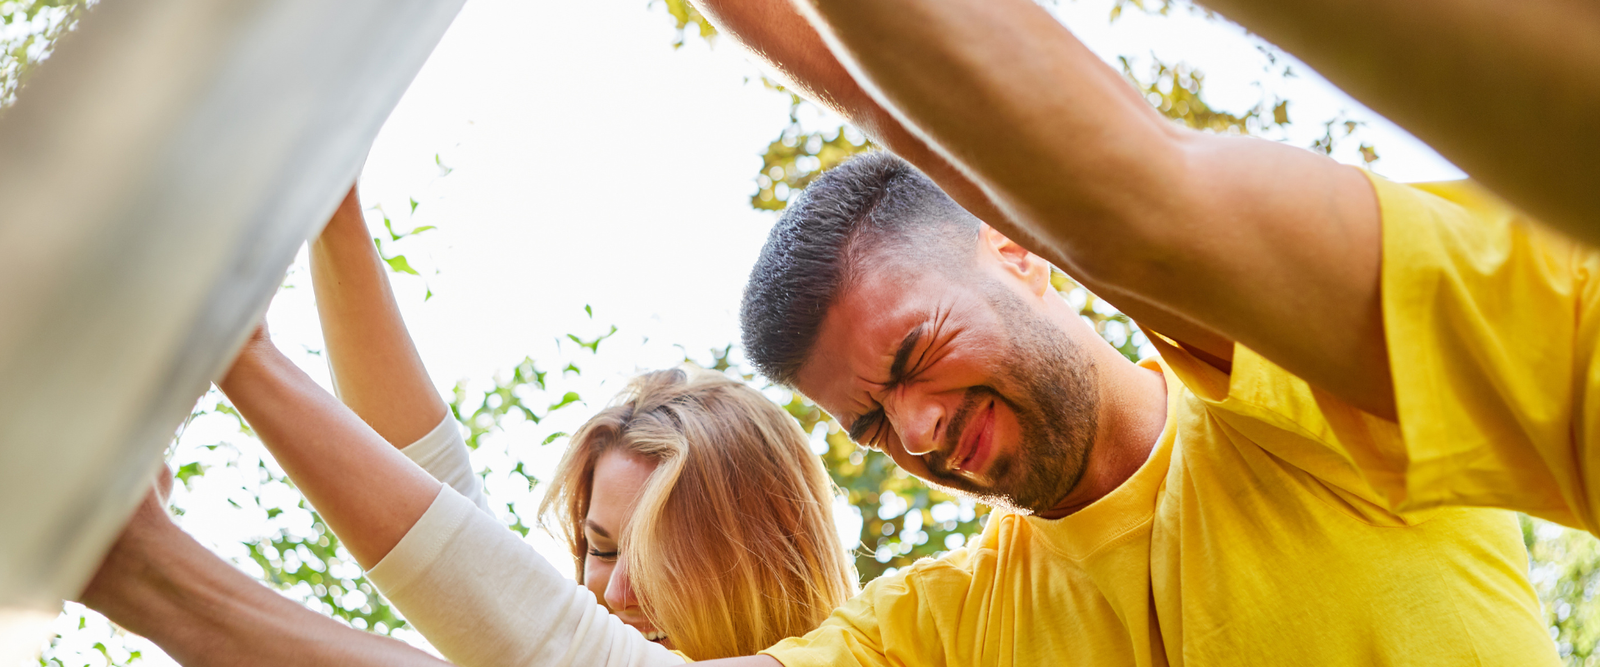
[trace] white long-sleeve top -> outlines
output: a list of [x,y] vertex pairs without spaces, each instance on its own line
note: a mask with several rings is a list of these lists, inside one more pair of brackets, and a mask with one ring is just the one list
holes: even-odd
[[659,667],[684,664],[685,659],[649,640],[602,607],[588,590],[558,573],[555,568],[490,514],[479,477],[471,469],[468,450],[453,416],[448,415],[435,430],[401,451],[445,484],[427,511],[385,558],[367,573],[367,577],[448,660],[464,667],[566,666]]

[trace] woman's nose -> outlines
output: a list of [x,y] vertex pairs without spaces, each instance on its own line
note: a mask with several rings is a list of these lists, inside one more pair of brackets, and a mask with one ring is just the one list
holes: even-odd
[[619,612],[639,606],[631,586],[626,559],[619,555],[610,577],[605,594],[605,600],[608,607],[615,612]]

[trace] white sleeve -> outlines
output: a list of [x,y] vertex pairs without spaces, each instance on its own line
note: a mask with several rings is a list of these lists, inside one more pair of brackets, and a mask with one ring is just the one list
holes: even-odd
[[471,466],[470,453],[462,436],[460,426],[449,411],[437,427],[417,441],[401,449],[402,453],[441,482],[450,486],[478,507],[494,517],[484,494],[482,482]]
[[588,590],[560,574],[528,545],[449,486],[444,486],[430,508],[385,558],[366,575],[445,658],[463,667],[547,666],[552,667],[661,667],[684,664],[684,659],[651,641],[600,606]]

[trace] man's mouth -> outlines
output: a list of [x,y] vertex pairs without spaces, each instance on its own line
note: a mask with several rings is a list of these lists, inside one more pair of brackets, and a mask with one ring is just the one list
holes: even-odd
[[990,399],[985,405],[969,418],[962,433],[958,446],[950,458],[949,466],[953,472],[964,473],[970,476],[982,473],[991,457],[993,445],[995,414],[994,400]]

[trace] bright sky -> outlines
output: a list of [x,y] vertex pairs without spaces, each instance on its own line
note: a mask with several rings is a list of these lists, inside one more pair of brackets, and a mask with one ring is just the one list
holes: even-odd
[[[553,360],[556,341],[570,331],[588,337],[614,323],[621,331],[561,389],[577,389],[589,404],[535,429],[525,425],[504,437],[535,443],[554,430],[570,430],[639,370],[665,367],[737,340],[736,309],[743,282],[774,216],[748,207],[760,153],[786,123],[787,99],[762,87],[757,70],[729,40],[710,48],[696,37],[675,52],[670,18],[644,0],[470,0],[380,134],[361,181],[366,204],[383,206],[399,229],[432,224],[438,229],[396,245],[426,277],[395,276],[400,304],[430,370],[443,392],[463,378],[478,385],[527,356]],[[1218,108],[1239,111],[1264,99],[1254,83],[1267,59],[1239,28],[1181,13],[1173,18],[1148,18],[1131,11],[1112,29],[1106,22],[1111,0],[1065,0],[1055,11],[1104,58],[1154,53],[1168,62],[1185,61],[1207,72],[1207,98]],[[1343,110],[1371,124],[1361,134],[1382,156],[1375,170],[1402,181],[1456,179],[1461,172],[1297,65],[1295,78],[1268,77],[1272,92],[1292,100],[1290,142],[1304,147],[1322,133],[1320,122]],[[289,352],[322,348],[303,255],[268,315],[277,343]],[[228,514],[191,510],[182,523],[208,543],[222,545],[250,530]],[[547,537],[534,542],[563,570],[569,562]],[[326,384],[326,371],[317,355],[302,354],[301,364]],[[558,446],[537,452],[539,475],[556,463]],[[198,488],[188,507],[221,507]],[[1353,140],[1335,157],[1356,163]],[[442,177],[434,155],[454,171]],[[489,479],[491,495],[504,480]]]

